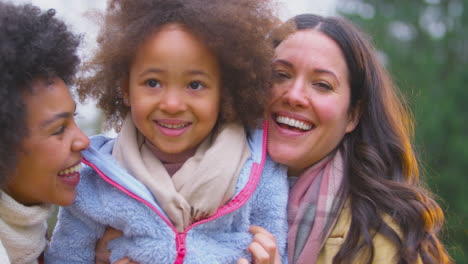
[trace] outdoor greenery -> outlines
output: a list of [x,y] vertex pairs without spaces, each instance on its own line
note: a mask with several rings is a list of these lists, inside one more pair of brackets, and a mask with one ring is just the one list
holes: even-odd
[[463,189],[468,186],[468,118],[468,67],[468,0],[338,0],[337,7],[339,14],[349,18],[370,34],[374,43],[380,52],[382,61],[386,64],[394,79],[407,98],[414,115],[416,132],[415,137],[415,145],[421,160],[423,177],[427,180],[432,191],[438,195],[437,199],[445,211],[447,222],[443,237],[451,255],[457,263],[468,263],[468,221],[467,192]]

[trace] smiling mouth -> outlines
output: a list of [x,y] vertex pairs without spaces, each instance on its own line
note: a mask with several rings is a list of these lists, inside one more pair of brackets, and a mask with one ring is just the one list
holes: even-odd
[[63,170],[58,173],[58,175],[63,177],[80,171],[81,167],[81,163],[79,163],[73,166]]
[[172,129],[181,129],[190,125],[191,123],[187,122],[189,123],[173,124],[171,124],[159,122],[157,122],[158,125],[165,128]]
[[309,131],[316,127],[312,124],[303,121],[288,117],[279,115],[273,116],[275,121],[280,127],[293,130],[300,131]]

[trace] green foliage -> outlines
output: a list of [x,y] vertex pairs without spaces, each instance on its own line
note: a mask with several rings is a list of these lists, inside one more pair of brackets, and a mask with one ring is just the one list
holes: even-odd
[[384,61],[399,87],[407,97],[414,114],[416,131],[415,144],[423,166],[423,176],[427,181],[432,191],[438,195],[438,200],[446,214],[447,223],[443,238],[451,255],[457,263],[468,263],[468,256],[463,252],[468,252],[468,207],[465,203],[468,199],[467,192],[463,189],[468,186],[468,126],[467,118],[468,110],[468,14],[468,0],[385,0],[342,0],[337,3],[338,12],[354,21],[370,35],[378,50],[382,52]]

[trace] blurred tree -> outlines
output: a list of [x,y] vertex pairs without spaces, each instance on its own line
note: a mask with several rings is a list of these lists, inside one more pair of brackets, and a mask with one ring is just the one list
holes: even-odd
[[429,183],[431,189],[440,197],[438,200],[443,208],[448,221],[443,239],[452,257],[459,263],[468,263],[468,259],[464,252],[468,252],[468,207],[465,203],[468,199],[467,192],[463,189],[468,186],[468,146],[468,124],[467,120],[468,108],[468,62],[468,14],[468,0],[419,0],[415,1],[399,0],[337,0],[337,10],[340,14],[349,18],[370,34],[384,62],[400,88],[407,97],[415,117],[416,137],[416,147],[423,165],[423,175]]

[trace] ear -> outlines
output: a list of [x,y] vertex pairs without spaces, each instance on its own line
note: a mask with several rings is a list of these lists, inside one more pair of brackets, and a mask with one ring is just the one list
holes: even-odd
[[355,129],[359,122],[362,112],[362,106],[361,102],[357,102],[357,103],[354,108],[349,111],[348,116],[348,122],[345,131],[346,133],[350,133],[351,132]]
[[121,92],[123,96],[123,101],[125,106],[130,107],[129,98],[129,91],[128,78],[125,78],[121,80],[120,84]]

